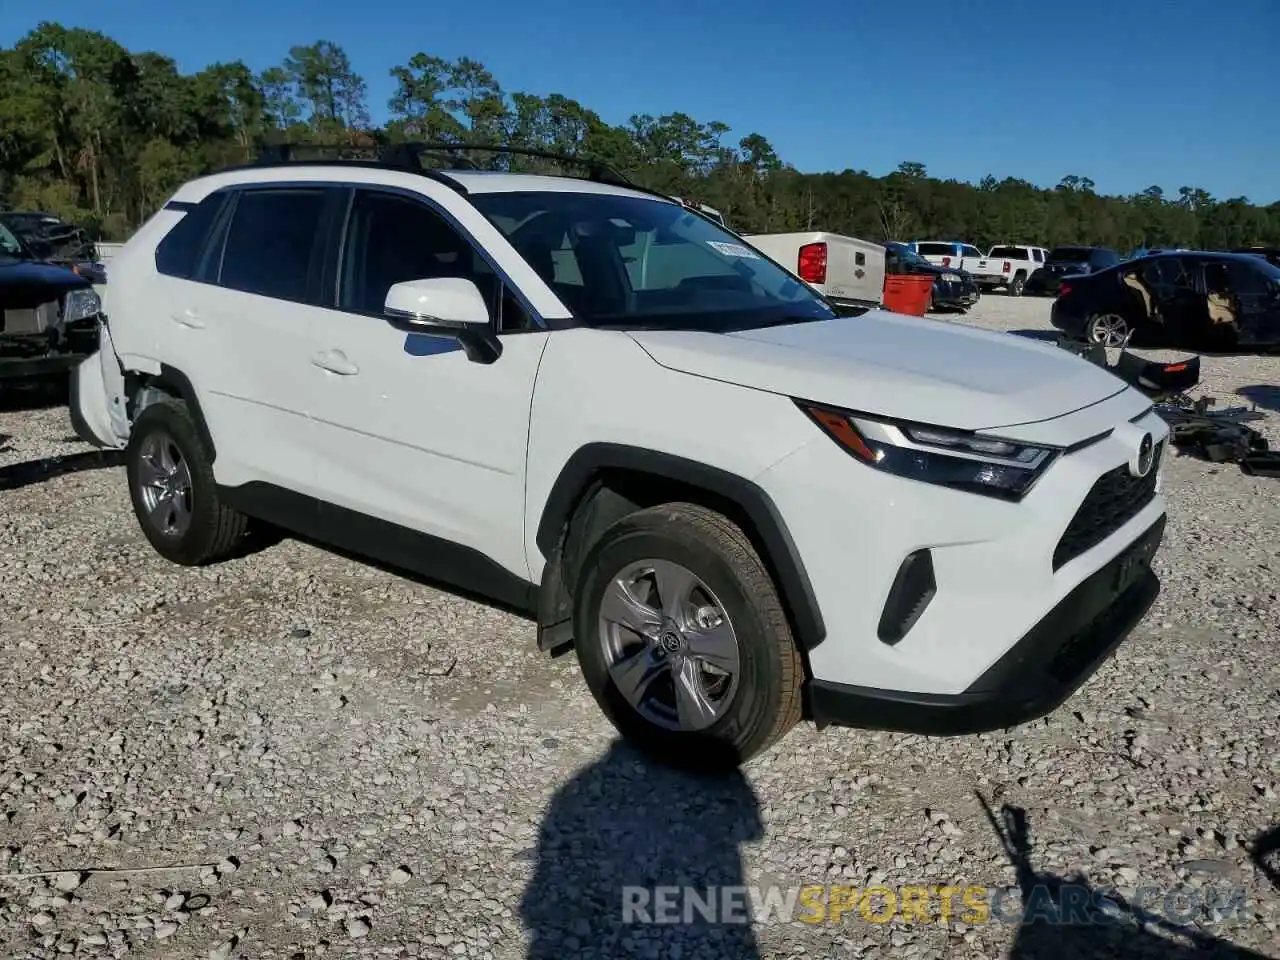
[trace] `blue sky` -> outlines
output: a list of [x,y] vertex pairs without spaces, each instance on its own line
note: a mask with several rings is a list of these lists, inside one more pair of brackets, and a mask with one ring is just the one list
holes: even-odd
[[904,160],[923,161],[932,175],[975,181],[989,172],[1051,186],[1067,174],[1090,176],[1103,193],[1130,193],[1154,183],[1174,194],[1181,185],[1200,186],[1219,198],[1242,195],[1261,203],[1280,201],[1280,131],[1275,102],[1280,0],[999,0],[911,0],[901,3],[861,0],[649,0],[620,4],[603,0],[507,0],[438,4],[416,0],[219,0],[189,4],[167,0],[52,0],[38,5],[6,0],[0,4],[0,44],[10,45],[42,18],[104,31],[133,50],[154,49],[175,57],[184,71],[218,60],[242,59],[256,70],[279,62],[292,44],[328,39],[341,44],[367,82],[374,119],[383,119],[393,85],[386,71],[420,50],[445,57],[470,56],[487,65],[505,89],[572,96],[617,124],[633,113],[683,112],[728,124],[735,139],[755,130],[768,137],[783,158],[805,171],[864,169],[880,176]]

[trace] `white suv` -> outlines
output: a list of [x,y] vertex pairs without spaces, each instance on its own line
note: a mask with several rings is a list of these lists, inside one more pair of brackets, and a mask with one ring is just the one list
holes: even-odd
[[844,316],[805,283],[702,215],[610,176],[552,177],[339,161],[262,164],[188,182],[112,261],[100,350],[73,374],[72,424],[86,441],[126,450],[128,488],[143,532],[161,555],[181,565],[210,563],[242,550],[255,523],[282,528],[528,613],[547,652],[575,649],[591,692],[620,732],[669,762],[734,764],[774,744],[798,719],[942,735],[1010,727],[1055,709],[1143,617],[1160,587],[1148,563],[1164,532],[1159,460],[1169,431],[1143,395],[1093,364],[1048,344],[875,310]]

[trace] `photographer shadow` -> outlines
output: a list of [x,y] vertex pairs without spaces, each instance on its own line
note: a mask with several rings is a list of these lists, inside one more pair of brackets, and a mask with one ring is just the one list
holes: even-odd
[[1031,858],[1032,848],[1026,812],[1020,808],[1004,804],[999,820],[980,793],[978,798],[1016,871],[1022,902],[1022,916],[1015,941],[1009,953],[1010,960],[1088,960],[1117,957],[1159,960],[1267,960],[1266,955],[1238,946],[1207,933],[1191,924],[1181,925],[1125,900],[1118,891],[1095,888],[1082,876],[1066,878],[1033,869]]
[[750,903],[735,905],[708,918],[697,909],[688,914],[684,895],[673,895],[665,911],[680,922],[649,923],[665,912],[658,888],[689,888],[702,898],[720,888],[745,887],[740,845],[761,838],[763,830],[757,797],[741,772],[706,777],[658,766],[619,740],[601,758],[581,771],[555,795],[540,829],[535,873],[523,896],[519,915],[533,936],[529,960],[558,960],[669,955],[677,943],[684,957],[711,956],[728,960],[755,960],[761,956],[750,921]]

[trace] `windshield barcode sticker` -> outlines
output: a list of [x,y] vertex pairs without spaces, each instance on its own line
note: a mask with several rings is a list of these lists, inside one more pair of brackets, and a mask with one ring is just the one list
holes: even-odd
[[736,257],[747,259],[761,259],[756,253],[744,245],[726,242],[716,241],[706,241],[707,244],[725,256]]

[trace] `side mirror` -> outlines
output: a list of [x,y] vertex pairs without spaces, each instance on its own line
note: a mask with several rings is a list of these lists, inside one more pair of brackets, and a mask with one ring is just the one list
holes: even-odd
[[501,343],[492,332],[488,305],[475,283],[469,279],[444,277],[404,281],[393,285],[389,288],[384,301],[384,316],[388,323],[397,329],[410,334],[452,337],[457,340],[472,361],[492,364],[501,354]]

